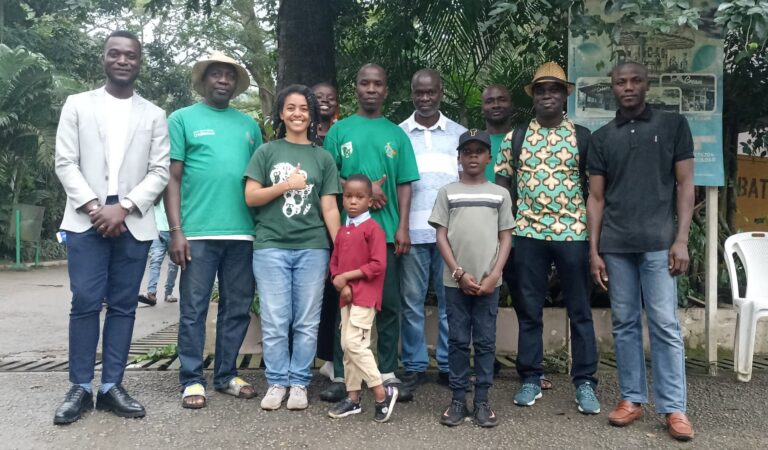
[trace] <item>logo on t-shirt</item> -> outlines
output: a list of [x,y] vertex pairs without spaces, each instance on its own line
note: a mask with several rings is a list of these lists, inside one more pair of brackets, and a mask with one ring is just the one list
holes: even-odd
[[385,152],[387,156],[391,159],[393,159],[397,154],[397,150],[392,147],[391,143],[387,142],[385,146]]
[[344,158],[348,158],[352,155],[353,151],[353,147],[352,142],[348,142],[341,145],[341,156]]
[[196,138],[204,136],[213,136],[216,134],[214,129],[203,129],[201,130],[197,130],[193,131],[193,136]]
[[[285,217],[289,218],[297,214],[306,215],[310,210],[312,205],[306,201],[313,189],[314,184],[307,184],[304,189],[299,190],[295,189],[289,190],[283,193],[284,203],[282,210]],[[275,184],[286,181],[296,166],[286,162],[282,162],[274,165],[270,175],[270,180]],[[307,172],[304,170],[300,170],[297,172],[307,179]]]

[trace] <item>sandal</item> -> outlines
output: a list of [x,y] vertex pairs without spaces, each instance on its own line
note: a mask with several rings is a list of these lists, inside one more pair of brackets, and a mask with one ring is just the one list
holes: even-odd
[[541,377],[540,382],[540,386],[541,390],[549,390],[553,388],[553,384],[551,380],[547,379],[548,378]]
[[182,397],[182,407],[190,409],[200,409],[207,406],[207,398],[203,384],[196,383],[185,387]]
[[227,384],[225,388],[216,388],[217,391],[243,399],[249,399],[256,396],[256,392],[252,385],[248,383],[239,377],[233,377]]

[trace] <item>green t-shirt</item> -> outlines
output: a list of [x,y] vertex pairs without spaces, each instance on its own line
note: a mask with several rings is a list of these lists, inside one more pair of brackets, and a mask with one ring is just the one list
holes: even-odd
[[384,175],[388,176],[382,188],[388,202],[382,210],[371,210],[371,215],[383,229],[388,243],[392,243],[399,224],[399,214],[397,192],[397,185],[419,180],[419,173],[413,149],[409,137],[399,126],[383,117],[374,119],[366,118],[356,114],[335,123],[330,129],[324,141],[324,146],[333,156],[342,178],[358,173],[366,175],[374,182]]
[[486,166],[485,173],[485,177],[489,182],[494,183],[495,179],[494,165],[496,161],[499,151],[502,142],[506,134],[490,134],[491,142],[491,163]]
[[255,120],[233,108],[217,109],[200,102],[194,105],[180,109],[171,114],[168,121],[171,144],[171,159],[185,162],[181,186],[181,224],[187,237],[206,236],[254,235],[254,225],[251,212],[245,203],[243,173],[255,149],[262,144],[261,132]]
[[307,184],[303,190],[290,190],[267,204],[256,208],[256,232],[254,249],[274,248],[291,249],[307,249],[330,248],[330,244],[326,231],[320,200],[321,196],[339,194],[340,190],[337,168],[330,154],[321,148],[310,144],[304,145],[291,143],[281,139],[263,145],[254,153],[244,175],[267,187],[285,181],[298,164],[300,172],[306,176]]

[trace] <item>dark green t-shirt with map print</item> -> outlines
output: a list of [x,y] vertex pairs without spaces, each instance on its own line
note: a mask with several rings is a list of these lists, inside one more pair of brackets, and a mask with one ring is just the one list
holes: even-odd
[[244,173],[245,177],[252,179],[267,187],[285,181],[298,164],[300,173],[306,176],[306,187],[301,190],[289,190],[265,205],[256,208],[256,234],[253,249],[275,248],[290,249],[307,249],[330,248],[320,201],[321,196],[339,194],[340,190],[337,168],[329,153],[321,147],[310,144],[293,144],[282,138],[263,145],[257,149]]

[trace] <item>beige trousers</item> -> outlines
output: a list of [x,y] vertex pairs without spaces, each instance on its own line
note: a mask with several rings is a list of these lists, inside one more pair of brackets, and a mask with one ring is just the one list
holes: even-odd
[[376,309],[350,305],[341,308],[341,345],[344,352],[343,360],[345,375],[345,382],[347,391],[361,391],[363,380],[370,389],[383,383],[382,379],[372,352],[370,348],[371,344],[371,331],[376,313]]

